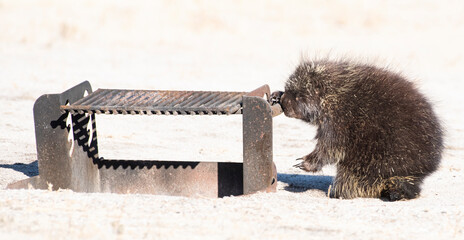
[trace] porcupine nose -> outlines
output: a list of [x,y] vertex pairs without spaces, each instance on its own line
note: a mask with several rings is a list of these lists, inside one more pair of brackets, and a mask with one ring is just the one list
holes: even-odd
[[283,96],[284,92],[282,91],[276,91],[272,93],[270,97],[269,102],[271,105],[280,104],[282,96]]

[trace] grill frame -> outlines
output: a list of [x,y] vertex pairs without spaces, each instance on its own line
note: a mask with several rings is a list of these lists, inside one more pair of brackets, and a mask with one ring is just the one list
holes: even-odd
[[[243,163],[211,162],[190,161],[184,162],[156,160],[145,161],[137,160],[115,160],[105,159],[99,156],[95,115],[99,113],[114,114],[142,114],[137,103],[113,107],[103,104],[93,108],[81,103],[100,103],[105,102],[96,94],[92,94],[91,84],[86,81],[60,94],[45,94],[38,98],[34,105],[34,118],[39,169],[39,175],[7,185],[9,189],[31,188],[46,189],[52,186],[52,190],[69,189],[79,192],[100,192],[174,195],[200,197],[218,197],[249,194],[262,191],[269,192],[276,192],[277,176],[275,165],[272,160],[272,123],[273,109],[264,97],[269,98],[270,88],[266,85],[250,92],[200,92],[202,97],[192,99],[198,103],[208,100],[213,95],[230,94],[241,100],[238,102],[232,98],[222,97],[212,104],[204,104],[198,112],[185,106],[180,110],[175,108],[181,99],[171,98],[168,106],[164,109],[151,106],[147,112],[157,111],[165,115],[180,111],[190,114],[242,114],[243,124]],[[181,91],[186,94],[198,94],[194,91]],[[236,111],[228,103],[241,108]],[[138,95],[132,92],[132,96]]]

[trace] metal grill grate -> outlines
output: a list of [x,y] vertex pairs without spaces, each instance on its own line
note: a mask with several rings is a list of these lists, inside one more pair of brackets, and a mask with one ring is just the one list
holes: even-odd
[[117,114],[178,115],[201,115],[206,114],[210,115],[235,114],[242,114],[242,98],[248,92],[221,92],[199,91],[168,91],[146,90],[123,90],[99,89],[94,92],[70,105],[62,105],[60,110],[76,113]]

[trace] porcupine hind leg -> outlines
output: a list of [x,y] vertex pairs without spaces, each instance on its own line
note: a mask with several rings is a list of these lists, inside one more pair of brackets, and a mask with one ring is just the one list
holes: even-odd
[[404,199],[412,199],[418,197],[420,192],[420,185],[422,181],[422,178],[414,176],[396,176],[390,178],[386,180],[384,184],[384,188],[381,193],[381,197],[390,201],[396,201]]
[[377,198],[381,196],[381,192],[384,188],[384,184],[383,184],[381,179],[370,179],[365,176],[357,176],[350,172],[342,168],[344,167],[337,167],[337,174],[335,177],[333,185],[329,190],[329,196],[332,198],[353,199],[354,198]]
[[343,171],[337,170],[338,172],[336,178],[335,176],[334,184],[330,191],[329,196],[333,198],[351,199],[354,198],[382,198],[389,201],[396,201],[406,199],[412,199],[418,197],[420,192],[420,185],[423,178],[412,176],[397,177],[397,176],[382,180],[383,179],[369,179],[365,177],[356,177],[352,175],[344,173]]

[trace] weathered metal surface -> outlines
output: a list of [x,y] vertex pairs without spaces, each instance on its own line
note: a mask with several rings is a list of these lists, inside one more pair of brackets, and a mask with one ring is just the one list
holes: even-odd
[[[269,87],[265,85],[250,93],[238,92],[214,92],[99,90],[93,93],[89,82],[84,82],[60,94],[49,94],[41,96],[34,105],[34,113],[39,170],[39,176],[20,181],[9,185],[8,188],[27,188],[31,186],[37,188],[69,189],[80,192],[148,193],[155,194],[215,197],[248,194],[258,191],[275,191],[277,177],[275,167],[272,161],[272,119],[270,106],[262,96],[269,95]],[[243,163],[207,162],[190,161],[186,162],[169,161],[109,160],[101,158],[98,153],[95,113],[121,114],[240,114],[243,112]],[[84,97],[87,91],[88,96]]]
[[[75,115],[63,114],[60,110],[61,105],[71,104],[82,98],[86,92],[91,94],[92,90],[89,82],[84,82],[60,94],[49,94],[43,95],[34,103],[34,117],[36,137],[36,142],[40,181],[52,184],[54,190],[61,188],[87,192],[97,191],[93,184],[87,184],[99,180],[97,167],[93,163],[94,159],[98,158],[96,132],[92,131],[93,138],[89,145],[88,139],[82,139],[82,136],[89,136],[88,127],[90,118],[93,119],[92,124],[95,130],[94,116],[81,114]],[[90,147],[93,147],[93,151],[90,151]]]
[[36,176],[25,179],[15,182],[11,183],[7,185],[7,189],[46,189],[48,188],[47,183],[47,182],[42,180],[40,177],[40,175]]
[[283,113],[283,110],[280,104],[275,104],[271,106],[272,117],[275,117]]
[[260,191],[276,191],[277,179],[277,173],[273,162],[272,141],[272,112],[270,106],[266,100],[258,95],[269,94],[269,88],[265,86],[252,93],[253,96],[243,96],[243,167],[244,189],[244,194],[249,194]]
[[101,192],[126,193],[150,193],[164,195],[170,195],[200,197],[220,197],[234,195],[239,195],[243,193],[243,185],[240,185],[240,181],[235,181],[229,177],[242,176],[241,164],[237,163],[201,162],[153,161],[112,160],[107,160],[101,159],[98,163],[101,176]]
[[145,114],[149,115],[153,114],[158,115],[201,115],[206,114],[210,115],[233,114],[241,114],[241,107],[242,97],[247,92],[218,92],[196,91],[168,91],[146,90],[121,90],[99,89],[98,90],[84,98],[68,106],[61,106],[61,109],[74,113],[76,112],[81,113],[87,112],[101,114]]
[[124,193],[146,193],[164,195],[189,196],[194,197],[220,197],[243,194],[243,184],[241,179],[243,172],[241,163],[201,162],[153,161],[113,160],[106,160],[102,159],[97,162],[101,177],[101,192]]
[[262,97],[266,96],[266,99],[269,103],[270,93],[270,89],[268,85],[264,85],[252,91],[247,93],[246,96],[253,97],[258,97],[262,98]]

